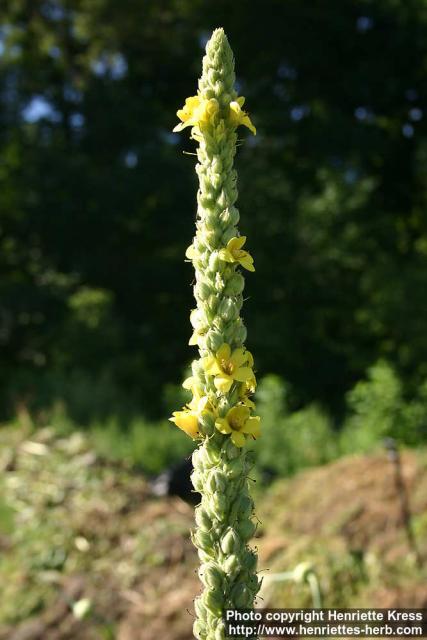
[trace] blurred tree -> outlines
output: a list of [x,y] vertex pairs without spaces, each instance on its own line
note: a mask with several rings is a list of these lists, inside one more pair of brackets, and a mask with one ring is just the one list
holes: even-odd
[[179,368],[192,352],[181,347],[191,332],[187,319],[191,303],[191,269],[182,259],[191,238],[194,216],[192,155],[186,169],[179,152],[193,152],[191,145],[172,133],[176,110],[194,86],[202,46],[213,27],[224,26],[239,57],[238,79],[260,133],[241,148],[241,197],[242,227],[252,238],[257,271],[248,289],[246,312],[250,343],[257,352],[260,371],[281,374],[292,384],[291,404],[297,406],[311,398],[339,411],[345,392],[379,356],[389,358],[401,375],[408,393],[427,375],[427,321],[426,114],[427,15],[424,0],[370,0],[227,2],[223,0],[121,0],[4,0],[1,11],[0,140],[0,380],[4,411],[11,410],[18,399],[46,404],[57,394],[67,398],[67,384],[81,375],[89,384],[105,378],[118,393],[103,394],[102,407],[93,406],[93,412],[116,410],[121,398],[127,410],[163,411],[157,388],[180,379]]

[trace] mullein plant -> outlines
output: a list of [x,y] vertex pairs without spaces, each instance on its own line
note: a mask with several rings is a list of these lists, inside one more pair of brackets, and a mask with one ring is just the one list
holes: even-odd
[[253,518],[253,501],[249,493],[248,476],[251,467],[246,443],[260,436],[260,418],[254,415],[255,405],[251,398],[256,386],[253,357],[244,345],[246,330],[240,315],[243,299],[244,280],[241,269],[254,272],[253,258],[244,248],[246,240],[238,231],[239,212],[235,205],[237,197],[236,172],[233,167],[237,138],[236,130],[241,124],[257,134],[248,114],[242,109],[244,98],[238,96],[235,89],[234,58],[224,31],[217,28],[207,44],[197,95],[186,99],[184,107],[176,112],[181,122],[173,130],[178,131],[191,126],[191,137],[198,143],[196,171],[199,177],[198,208],[195,238],[185,254],[195,267],[194,293],[198,307],[191,312],[190,320],[194,330],[189,343],[198,347],[200,357],[192,362],[192,374],[182,385],[192,393],[192,398],[182,410],[174,412],[170,420],[200,444],[193,454],[192,482],[195,490],[201,494],[201,502],[195,510],[196,528],[192,536],[200,559],[199,575],[205,589],[195,601],[196,619],[194,625],[195,636],[201,640],[220,640],[226,637],[223,615],[226,608],[251,609],[260,586],[256,570],[257,554],[247,545],[256,528]]

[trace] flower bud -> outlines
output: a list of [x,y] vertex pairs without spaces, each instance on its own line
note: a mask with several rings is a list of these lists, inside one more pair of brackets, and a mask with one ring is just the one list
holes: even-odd
[[224,569],[225,573],[229,576],[233,574],[239,569],[240,565],[239,559],[238,556],[234,554],[229,554],[226,558],[223,564]]
[[229,528],[224,536],[221,541],[221,549],[225,555],[236,553],[239,549],[241,545],[241,542],[235,530],[231,528]]
[[227,477],[231,479],[235,479],[241,475],[244,468],[240,457],[237,458],[229,461],[226,470]]
[[214,589],[210,588],[205,594],[204,598],[206,606],[212,611],[216,613],[219,612],[221,615],[224,599],[221,589]]
[[242,539],[246,540],[250,539],[253,535],[256,529],[256,525],[253,521],[245,519],[240,521],[237,526],[240,535],[241,535]]
[[225,227],[235,227],[239,220],[239,213],[236,207],[231,206],[224,209],[220,216],[220,219],[224,226]]
[[193,536],[196,546],[201,548],[205,550],[212,548],[212,539],[210,534],[206,531],[198,529]]
[[226,640],[226,630],[225,626],[223,622],[221,622],[216,626],[215,631],[214,640]]
[[219,460],[220,455],[220,451],[216,446],[215,448],[210,446],[210,447],[203,449],[203,453],[204,459],[208,465],[212,466],[217,464]]
[[210,329],[206,336],[206,344],[207,348],[211,350],[215,354],[224,342],[223,337],[218,331]]
[[229,322],[238,317],[238,306],[235,299],[229,298],[223,298],[220,303],[218,307],[218,313],[224,321]]
[[200,618],[205,618],[206,616],[206,608],[202,598],[200,596],[195,599],[194,604],[196,615]]
[[256,571],[257,563],[257,558],[256,554],[252,551],[250,553],[246,555],[244,562],[244,565],[247,571],[251,574],[252,574]]
[[227,499],[224,495],[220,494],[215,494],[210,497],[209,508],[212,510],[213,516],[220,520],[223,520],[227,513],[227,509],[228,503]]
[[220,589],[222,586],[222,574],[214,562],[210,562],[205,564],[200,567],[199,572],[200,577],[202,581],[206,587],[210,587],[214,589]]
[[247,336],[247,332],[246,328],[243,323],[242,323],[237,326],[234,327],[234,339],[236,343],[243,344],[245,341]]
[[211,288],[208,283],[202,282],[200,282],[195,285],[194,290],[195,297],[200,299],[201,301],[205,301],[209,296],[211,293]]
[[195,490],[199,492],[202,492],[203,488],[203,480],[199,471],[194,470],[191,475],[191,481]]
[[206,512],[203,508],[204,507],[200,507],[195,510],[195,519],[196,523],[199,527],[205,531],[210,531],[212,527],[212,521]]
[[214,251],[215,252],[212,252],[209,258],[209,262],[208,265],[209,271],[215,272],[220,270],[221,264],[221,262],[218,256],[218,252]]
[[239,272],[235,272],[227,282],[223,292],[228,296],[237,296],[241,294],[244,289],[245,282],[243,277]]
[[233,588],[231,592],[231,597],[233,601],[236,608],[248,608],[251,604],[252,596],[250,592],[245,585],[240,585],[242,584],[237,583]]
[[223,446],[223,450],[226,456],[229,460],[232,460],[237,458],[240,456],[240,452],[239,448],[235,447],[235,446],[231,440],[232,439],[227,439],[224,444]]
[[213,469],[209,474],[208,479],[206,485],[209,491],[212,493],[225,491],[227,484],[227,480],[225,474],[217,469]]
[[240,520],[244,520],[250,517],[252,513],[253,509],[253,503],[252,499],[248,496],[240,496],[238,504],[238,516]]

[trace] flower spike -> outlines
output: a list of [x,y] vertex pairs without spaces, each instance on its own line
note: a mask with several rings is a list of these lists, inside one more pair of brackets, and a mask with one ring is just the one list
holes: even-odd
[[197,306],[189,315],[193,331],[189,344],[198,347],[200,357],[192,362],[192,374],[183,384],[193,397],[182,410],[174,412],[171,421],[200,444],[193,454],[193,486],[202,496],[195,514],[197,526],[193,536],[201,564],[199,573],[205,589],[195,602],[196,616],[193,633],[201,640],[222,640],[226,637],[222,615],[226,608],[252,609],[259,585],[256,569],[256,553],[247,546],[255,527],[252,519],[253,507],[247,480],[251,466],[246,447],[260,436],[260,418],[255,415],[255,403],[250,397],[256,389],[253,355],[245,348],[246,329],[240,316],[243,299],[244,280],[242,270],[254,272],[253,258],[244,248],[246,237],[240,235],[237,228],[239,213],[236,207],[236,173],[233,166],[237,139],[236,129],[241,125],[247,127],[254,135],[257,131],[243,108],[244,98],[238,96],[235,89],[234,58],[223,29],[216,29],[207,45],[197,95],[187,98],[183,107],[176,112],[180,121],[173,130],[177,132],[191,126],[191,137],[198,142],[196,169],[199,179],[197,231],[185,255],[195,268],[196,281],[194,290]]

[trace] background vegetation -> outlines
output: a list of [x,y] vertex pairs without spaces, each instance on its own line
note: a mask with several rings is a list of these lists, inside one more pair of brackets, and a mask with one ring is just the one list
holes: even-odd
[[[0,640],[142,640],[189,640],[191,633],[193,599],[199,588],[196,555],[188,533],[194,522],[193,507],[179,498],[154,495],[164,476],[153,483],[146,478],[187,457],[194,443],[166,420],[186,400],[181,384],[196,350],[189,346],[193,272],[183,256],[194,232],[196,180],[194,146],[187,136],[172,133],[178,107],[195,91],[204,45],[213,28],[224,26],[236,54],[238,85],[259,133],[255,138],[242,133],[238,156],[241,226],[257,268],[247,283],[244,312],[259,382],[257,405],[263,421],[263,435],[253,448],[256,464],[252,474],[258,521],[256,540],[265,589],[261,601],[268,606],[311,606],[310,590],[300,581],[274,582],[274,576],[308,563],[315,569],[326,606],[355,607],[426,607],[427,507],[427,112],[427,0],[72,0],[2,0],[0,12]],[[385,437],[416,450],[384,451]],[[176,484],[187,479],[181,467]]]
[[[204,44],[213,27],[224,26],[237,56],[237,79],[259,133],[255,139],[243,136],[238,158],[242,232],[248,235],[257,270],[248,283],[245,310],[250,349],[255,353],[259,378],[266,377],[258,393],[267,435],[259,450],[263,467],[289,474],[301,464],[317,464],[354,448],[367,449],[386,434],[412,445],[426,440],[427,353],[427,215],[427,136],[425,106],[427,98],[427,13],[425,0],[334,0],[330,2],[159,0],[7,0],[2,4],[0,98],[0,418],[11,419],[18,409],[26,406],[39,423],[51,421],[67,429],[90,426],[100,446],[154,471],[183,455],[191,446],[164,421],[181,400],[180,380],[195,350],[189,346],[192,271],[182,258],[193,234],[196,183],[192,142],[172,132],[176,110],[195,89]],[[267,436],[279,425],[284,454],[279,456]]]

